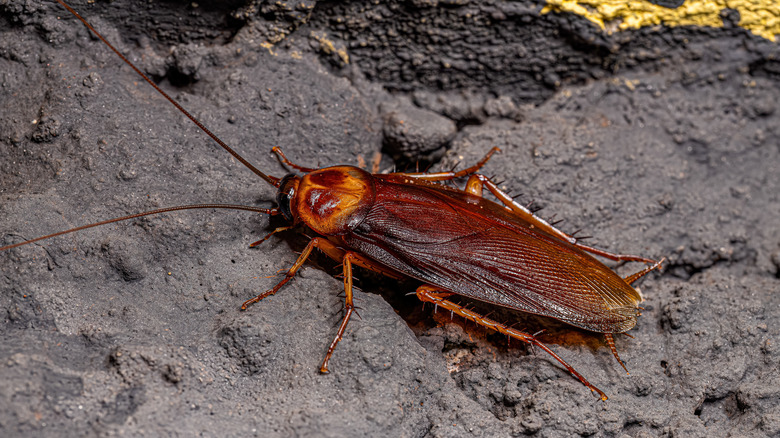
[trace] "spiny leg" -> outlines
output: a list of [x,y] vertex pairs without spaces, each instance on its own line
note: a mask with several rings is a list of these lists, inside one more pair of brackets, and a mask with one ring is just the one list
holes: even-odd
[[615,345],[614,338],[612,333],[604,333],[607,343],[611,350],[611,351],[618,362],[623,368],[627,374],[630,374],[627,369],[625,363],[621,360],[619,356]]
[[271,289],[261,294],[256,297],[246,301],[242,304],[241,309],[244,310],[249,306],[260,301],[265,298],[276,293],[282,287],[291,280],[309,256],[314,248],[319,248],[329,255],[338,251],[344,252],[339,249],[332,243],[326,239],[318,237],[315,237],[310,241],[301,253],[296,261],[290,269],[286,272],[285,277],[276,285]]
[[344,286],[345,294],[345,313],[336,335],[330,345],[320,368],[320,372],[324,374],[328,373],[328,363],[336,347],[341,340],[346,329],[348,323],[354,311],[353,294],[352,287],[353,283],[352,272],[352,264],[356,259],[356,255],[351,252],[347,252],[344,256],[342,261],[343,265]]
[[310,255],[314,248],[318,248],[330,257],[338,260],[342,260],[343,268],[345,295],[345,314],[336,336],[330,345],[320,368],[320,373],[328,373],[328,363],[337,345],[342,338],[348,323],[354,311],[353,295],[352,288],[352,266],[353,262],[362,265],[363,262],[357,254],[345,251],[334,244],[325,238],[315,237],[309,242],[293,265],[287,272],[284,278],[273,288],[254,298],[244,302],[241,308],[244,310],[250,305],[260,301],[265,298],[276,293],[280,288],[290,281],[301,267],[305,261]]
[[445,299],[447,297],[452,295],[452,293],[436,288],[435,286],[423,285],[416,290],[417,298],[424,302],[430,302],[451,312],[474,322],[487,328],[492,329],[500,333],[538,347],[548,353],[554,358],[582,383],[592,391],[597,392],[602,400],[607,400],[607,396],[600,390],[589,382],[570,365],[534,336],[485,317],[464,307]]
[[575,240],[575,246],[587,252],[615,261],[626,261],[633,262],[652,263],[654,264],[658,262],[655,260],[639,256],[624,254],[616,254],[603,250],[579,243],[578,243],[576,238],[570,236],[570,238]]
[[541,230],[558,237],[587,252],[616,261],[630,261],[648,263],[657,263],[654,260],[638,256],[612,253],[585,245],[578,242],[576,238],[563,232],[544,220],[535,215],[526,207],[516,202],[487,177],[480,174],[470,175],[467,183],[465,191],[476,196],[482,196],[483,187],[485,187],[509,209],[522,218]]
[[352,264],[360,267],[377,273],[393,279],[400,280],[404,279],[406,277],[388,268],[370,260],[370,259],[361,257],[358,253],[349,253],[351,258]]
[[493,154],[501,150],[497,147],[493,147],[483,158],[474,165],[470,167],[457,172],[450,171],[448,172],[426,173],[405,173],[402,175],[418,179],[429,181],[445,181],[470,175],[476,172],[487,163]]
[[647,267],[641,271],[628,276],[624,278],[625,282],[630,285],[637,281],[639,279],[646,275],[654,270],[659,269],[666,259],[665,257],[660,260],[652,265]]
[[257,241],[250,244],[248,247],[253,248],[259,245],[270,238],[272,236],[277,233],[289,230],[295,227],[295,225],[291,225],[289,226],[279,227],[274,230],[261,239]]
[[[629,276],[624,278],[625,282],[630,285],[652,271],[660,268],[662,264],[666,259],[662,257],[662,259],[650,266],[649,266],[642,270]],[[627,374],[630,374],[625,364],[619,356],[615,345],[613,333],[604,333],[605,338],[610,349],[613,355],[620,365],[623,367]]]
[[316,169],[300,166],[291,162],[282,152],[281,148],[277,147],[272,147],[272,151],[277,154],[283,163],[301,172],[308,173],[315,171]]
[[330,345],[320,369],[320,373],[328,373],[328,363],[338,343],[341,341],[349,320],[354,312],[353,294],[352,290],[353,286],[352,266],[355,265],[381,274],[396,279],[402,279],[403,277],[395,272],[364,257],[357,253],[349,251],[345,251],[329,241],[325,241],[328,243],[319,247],[324,253],[335,260],[341,260],[343,268],[344,285],[345,295],[345,314],[336,336]]
[[[647,267],[641,271],[624,278],[625,282],[630,285],[650,272],[659,268],[665,260],[663,257],[661,260],[652,265]],[[626,366],[619,356],[615,345],[613,333],[604,333],[608,345],[615,358],[622,367],[623,367],[627,374],[631,374],[628,371]]]

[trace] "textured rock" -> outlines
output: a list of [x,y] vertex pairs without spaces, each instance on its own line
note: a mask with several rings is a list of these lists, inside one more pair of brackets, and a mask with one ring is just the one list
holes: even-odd
[[[383,103],[404,100],[408,114],[420,111],[453,121],[456,130],[439,169],[476,161],[493,145],[504,150],[483,169],[524,202],[534,200],[544,218],[556,214],[566,231],[583,230],[595,247],[668,259],[664,273],[643,279],[644,311],[630,338],[618,336],[617,345],[632,374],[627,377],[599,337],[567,326],[498,309],[494,316],[543,334],[550,346],[611,397],[603,404],[550,358],[416,302],[413,283],[400,283],[359,272],[358,313],[334,355],[329,376],[316,373],[340,318],[342,282],[332,260],[316,256],[283,291],[241,312],[240,303],[274,285],[274,273],[291,265],[307,241],[301,233],[280,233],[253,250],[246,247],[284,221],[241,212],[201,211],[155,216],[78,233],[0,253],[0,436],[442,436],[778,436],[778,372],[780,205],[777,46],[740,28],[648,28],[608,35],[579,16],[539,13],[541,5],[525,2],[458,1],[285,3],[163,2],[77,4],[78,10],[210,128],[260,168],[278,177],[287,172],[268,150],[280,145],[291,160],[305,166],[368,163],[383,144]],[[224,202],[270,205],[275,191],[230,159],[54,3],[0,2],[0,149],[0,240],[10,243],[102,219],[177,204]],[[616,267],[625,276],[639,266]]]

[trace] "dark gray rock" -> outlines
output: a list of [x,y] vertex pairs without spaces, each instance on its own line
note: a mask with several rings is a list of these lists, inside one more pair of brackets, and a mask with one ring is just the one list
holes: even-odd
[[[341,318],[343,284],[331,259],[315,256],[282,291],[242,312],[239,304],[276,284],[275,272],[289,267],[308,240],[297,232],[280,233],[253,250],[246,247],[284,221],[244,212],[196,211],[153,216],[61,237],[0,253],[0,436],[441,436],[623,437],[628,436],[778,436],[778,417],[780,181],[777,45],[739,29],[653,28],[607,35],[577,16],[538,13],[542,5],[528,2],[197,2],[78,2],[77,9],[206,125],[258,167],[278,177],[288,172],[268,150],[279,145],[295,163],[311,167],[369,162],[383,144],[381,103],[405,99],[412,109],[452,120],[457,130],[439,170],[478,160],[494,145],[503,149],[483,170],[524,203],[534,200],[544,218],[556,214],[564,231],[584,230],[595,247],[669,260],[662,275],[651,275],[640,284],[645,300],[639,324],[616,344],[632,375],[626,376],[600,337],[556,323],[487,307],[497,317],[533,332],[546,328],[543,340],[611,398],[602,403],[549,357],[416,302],[413,285],[360,274],[356,296],[360,317],[353,319],[324,376],[316,372]],[[55,3],[11,1],[0,3],[0,237],[8,244],[94,221],[171,205],[216,202],[271,206],[275,191],[227,156]],[[615,268],[624,276],[640,268],[623,264]]]
[[457,128],[453,121],[432,111],[416,107],[406,100],[400,99],[394,102],[383,104],[380,108],[384,122],[383,131],[383,143],[385,150],[395,161],[405,163],[412,163],[416,160],[435,161],[441,158],[445,148],[457,133]]

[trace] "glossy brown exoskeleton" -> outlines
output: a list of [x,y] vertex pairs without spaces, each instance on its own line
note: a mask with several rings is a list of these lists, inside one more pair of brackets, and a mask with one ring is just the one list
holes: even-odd
[[[534,336],[489,319],[447,299],[457,295],[516,310],[551,317],[584,329],[604,334],[615,356],[622,365],[614,346],[613,334],[626,332],[635,326],[642,297],[630,284],[660,266],[659,262],[635,256],[612,254],[583,245],[534,215],[503,192],[489,178],[476,173],[498,149],[494,148],[476,165],[458,172],[372,174],[354,166],[337,166],[320,169],[305,168],[291,163],[277,147],[273,149],[285,163],[305,174],[301,177],[291,174],[278,181],[278,210],[294,225],[306,226],[321,236],[311,240],[284,279],[272,289],[245,303],[243,308],[276,292],[292,278],[315,247],[343,263],[346,298],[345,316],[322,364],[321,371],[327,372],[329,358],[340,339],[353,312],[352,287],[352,264],[394,277],[411,277],[424,283],[417,290],[417,297],[482,325],[541,348],[551,354],[584,384],[605,398],[605,394],[592,385]],[[654,264],[624,280],[590,254],[602,256],[615,260],[648,262]],[[469,176],[465,190],[454,189],[435,182]],[[504,205],[482,198],[483,188],[487,189]]]

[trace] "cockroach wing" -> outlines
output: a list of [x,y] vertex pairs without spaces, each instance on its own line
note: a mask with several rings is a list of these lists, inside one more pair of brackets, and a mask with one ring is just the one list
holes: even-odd
[[602,333],[622,333],[634,327],[638,315],[637,304],[642,301],[639,293],[611,270],[590,255],[570,244],[540,230],[496,203],[464,192],[424,182],[401,182],[400,177],[392,175],[377,175],[376,198],[374,204],[360,225],[342,238],[346,245],[381,264],[399,272],[445,290],[470,298],[526,312],[552,317],[581,328]]

